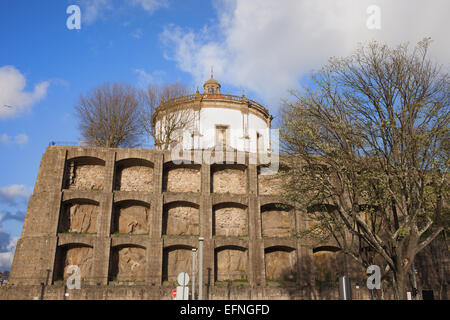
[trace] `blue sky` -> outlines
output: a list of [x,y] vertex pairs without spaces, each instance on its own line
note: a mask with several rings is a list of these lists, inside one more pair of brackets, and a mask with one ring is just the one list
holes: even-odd
[[[287,97],[287,90],[307,84],[305,80],[309,71],[324,64],[330,56],[345,56],[355,49],[357,42],[378,39],[393,45],[408,41],[413,44],[427,36],[434,38],[431,56],[448,67],[450,50],[447,32],[450,28],[447,16],[450,8],[449,1],[443,0],[422,1],[406,0],[203,0],[0,0],[0,271],[9,268],[16,241],[22,230],[28,198],[32,192],[42,156],[50,141],[77,142],[80,138],[73,110],[79,95],[106,81],[126,82],[143,88],[150,83],[161,84],[180,81],[191,87],[193,92],[209,78],[210,66],[214,65],[215,77],[222,83],[222,91],[240,95],[245,88],[246,95],[263,103],[275,115],[281,99]],[[65,12],[70,5],[78,5],[81,11],[81,30],[69,30],[65,24],[70,15]],[[381,22],[378,29],[371,18]],[[368,9],[375,4],[380,12]]]

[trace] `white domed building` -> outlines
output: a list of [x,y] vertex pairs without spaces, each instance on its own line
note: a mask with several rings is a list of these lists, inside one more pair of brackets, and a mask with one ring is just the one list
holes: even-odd
[[[221,93],[221,84],[212,77],[203,84],[204,92],[199,94],[198,88],[195,94],[182,96],[162,103],[156,110],[153,119],[156,131],[163,135],[165,131],[174,129],[165,129],[170,121],[178,121],[183,118],[188,118],[187,123],[182,124],[176,133],[171,136],[169,149],[182,142],[183,149],[200,150],[221,148],[246,152],[268,152],[271,148],[270,130],[272,117],[264,106],[253,100],[247,98],[244,93],[240,96]],[[161,136],[159,140],[165,140]],[[154,148],[158,148],[156,142]]]

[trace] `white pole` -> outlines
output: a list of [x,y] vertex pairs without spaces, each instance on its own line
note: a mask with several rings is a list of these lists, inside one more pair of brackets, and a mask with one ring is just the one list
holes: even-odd
[[416,273],[417,273],[415,268],[414,261],[413,262],[411,266],[412,277],[413,283],[413,290],[412,299],[414,300],[418,300],[417,283],[416,277]]
[[203,243],[204,239],[205,238],[201,237],[199,239],[199,289],[198,300],[202,300],[202,296],[203,274]]
[[191,282],[192,287],[192,291],[191,296],[192,294],[192,300],[195,300],[195,277],[196,267],[195,263],[196,259],[196,248],[192,249],[192,284]]

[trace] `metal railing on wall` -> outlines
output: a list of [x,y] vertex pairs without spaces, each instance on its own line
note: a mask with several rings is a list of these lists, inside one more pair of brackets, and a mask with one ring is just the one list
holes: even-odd
[[176,97],[162,102],[158,108],[163,108],[167,105],[177,104],[182,102],[184,103],[190,101],[194,101],[201,96],[203,99],[213,98],[214,99],[227,99],[235,101],[250,102],[252,106],[268,114],[268,109],[266,108],[255,100],[249,99],[247,97],[228,94],[221,94],[223,93],[215,94],[204,94],[193,94]]
[[[50,141],[48,145],[49,146],[74,146],[93,147],[98,147],[94,145],[89,143],[86,141],[80,141],[76,142],[72,141]],[[132,148],[135,148],[140,149],[138,148],[150,149],[154,148],[154,145],[150,144],[139,144]]]
[[49,146],[76,146],[83,145],[79,142],[75,142],[61,141],[50,141],[49,144]]

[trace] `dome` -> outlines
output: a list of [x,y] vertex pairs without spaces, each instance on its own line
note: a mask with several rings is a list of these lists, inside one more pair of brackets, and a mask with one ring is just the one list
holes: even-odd
[[213,78],[213,74],[211,72],[211,78],[205,82],[203,86],[204,90],[204,93],[209,94],[220,94],[220,90],[221,86],[219,82]]
[[219,87],[221,86],[219,82],[215,79],[211,77],[211,78],[204,83],[204,86],[209,85],[218,85]]

